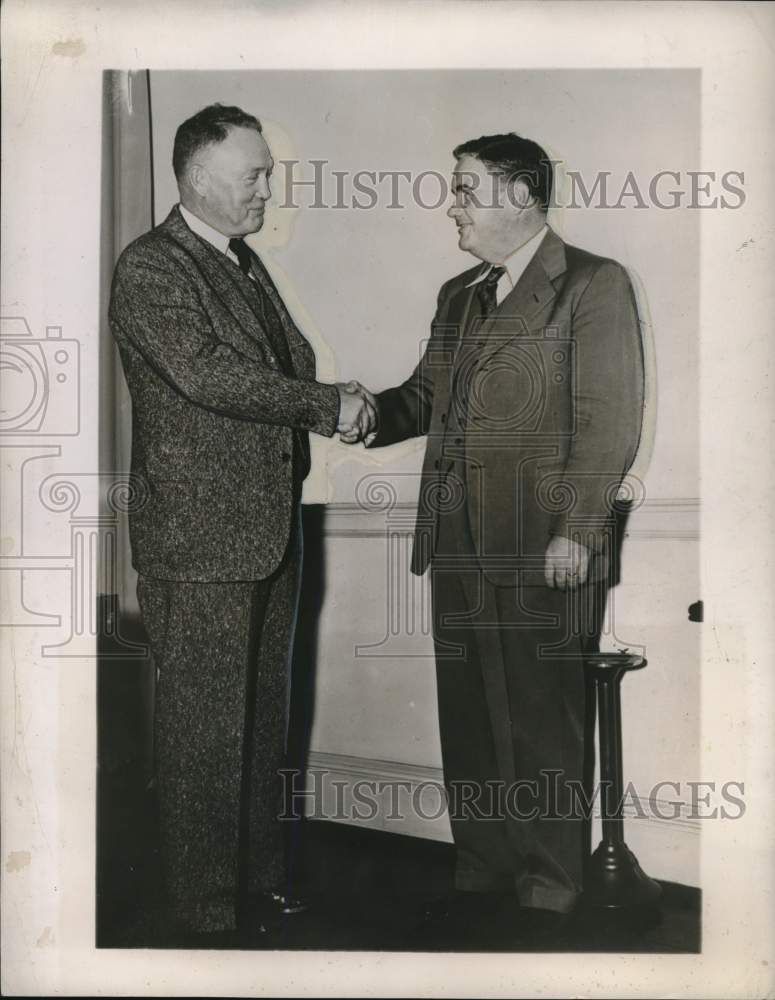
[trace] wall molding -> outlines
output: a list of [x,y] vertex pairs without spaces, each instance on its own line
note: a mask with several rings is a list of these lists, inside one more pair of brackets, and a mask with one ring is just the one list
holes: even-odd
[[[406,536],[413,534],[417,506],[415,501],[396,501],[388,507],[362,505],[357,503],[332,502],[326,505],[323,532],[324,537],[366,539],[383,538],[389,529],[391,535]],[[639,540],[648,539],[663,539],[687,541],[697,541],[700,537],[701,501],[697,497],[648,498],[631,514],[625,537]]]
[[[443,771],[441,767],[315,750],[309,752],[306,774],[313,777],[305,787],[314,782],[315,793],[321,795],[322,803],[305,802],[309,808],[304,814],[314,818],[357,824],[417,837],[452,842],[446,813],[431,820],[410,812],[401,819],[386,820],[384,814],[369,818],[347,818],[335,815],[333,799],[325,800],[332,790],[325,785],[333,779],[341,784],[340,800],[349,805],[353,787],[359,782],[377,785],[402,782],[413,791],[429,785],[443,787]],[[692,815],[691,804],[683,800],[635,795],[625,804],[624,815],[631,828],[643,826],[697,838],[700,834],[702,819]],[[428,812],[437,811],[428,805]],[[315,807],[322,805],[316,815]],[[594,819],[600,819],[597,810]]]

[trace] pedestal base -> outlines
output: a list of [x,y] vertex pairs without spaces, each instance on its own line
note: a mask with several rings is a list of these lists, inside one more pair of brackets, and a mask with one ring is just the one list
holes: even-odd
[[584,899],[589,905],[613,909],[629,908],[652,905],[659,900],[662,890],[658,883],[647,876],[640,867],[636,858],[624,843],[610,844],[602,841],[590,859],[585,882]]

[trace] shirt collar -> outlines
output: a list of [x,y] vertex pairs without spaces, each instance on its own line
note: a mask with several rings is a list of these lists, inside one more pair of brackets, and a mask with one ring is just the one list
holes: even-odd
[[195,215],[181,203],[179,207],[181,215],[188,226],[194,233],[207,242],[220,252],[226,254],[230,241],[229,237],[219,232]]
[[[544,226],[527,241],[515,249],[503,263],[513,288],[514,288],[550,228],[545,223]],[[471,287],[483,281],[490,273],[494,265],[490,263],[486,265],[483,270],[465,287]]]

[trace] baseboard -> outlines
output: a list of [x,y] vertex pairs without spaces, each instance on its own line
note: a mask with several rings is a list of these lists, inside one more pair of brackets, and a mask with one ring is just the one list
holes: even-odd
[[[449,822],[441,795],[443,772],[441,768],[316,750],[309,753],[302,810],[309,819],[321,819],[443,842],[452,842]],[[634,794],[626,797],[624,811],[626,840],[647,872],[654,877],[691,886],[699,886],[699,837],[702,820],[692,815],[690,802],[675,799],[651,798]],[[599,839],[599,814],[593,820],[593,844]]]
[[450,827],[442,801],[443,773],[441,768],[312,750],[309,755],[306,774],[304,814],[310,818],[346,823],[428,839],[451,842]]

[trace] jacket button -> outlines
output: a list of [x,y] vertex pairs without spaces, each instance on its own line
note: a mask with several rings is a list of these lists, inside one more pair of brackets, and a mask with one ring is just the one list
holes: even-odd
[[455,443],[456,445],[460,445],[463,443],[463,439],[460,437],[459,437],[455,439]]
[[267,361],[272,364],[276,363],[276,359],[273,355],[269,354],[268,356],[267,354]]
[[281,456],[282,461],[288,463],[291,459],[291,454],[287,452],[283,452]]

